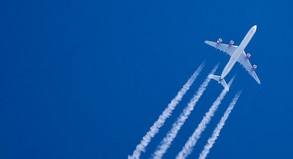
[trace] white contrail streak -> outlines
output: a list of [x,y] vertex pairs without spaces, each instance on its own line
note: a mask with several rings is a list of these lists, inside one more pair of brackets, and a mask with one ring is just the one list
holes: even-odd
[[175,108],[176,106],[181,100],[184,95],[189,89],[192,84],[199,74],[203,68],[204,67],[204,63],[202,63],[194,73],[185,84],[177,94],[175,98],[169,103],[167,108],[165,108],[165,109],[159,117],[157,121],[150,127],[150,129],[142,139],[140,143],[140,144],[137,145],[136,148],[133,153],[132,156],[128,156],[128,159],[139,159],[140,155],[142,151],[144,152],[146,147],[149,143],[151,140],[163,125],[166,119],[170,116],[172,112]]
[[[200,98],[208,85],[211,79],[212,78],[207,77],[204,82],[203,82],[194,96],[188,104],[184,109],[177,120],[173,125],[171,130],[167,133],[166,137],[162,140],[160,144],[157,148],[153,155],[153,158],[156,159],[160,159],[165,154],[167,150],[170,146],[172,142],[176,136],[178,132],[190,114],[197,102]],[[211,74],[214,74],[218,66],[217,64],[211,72]]]
[[234,98],[225,112],[219,123],[218,122],[217,126],[213,132],[212,136],[208,139],[208,143],[206,144],[199,157],[199,159],[205,159],[209,152],[219,135],[221,130],[225,124],[226,120],[228,119],[229,115],[234,107],[234,106],[236,103],[241,93],[242,92],[238,92],[235,96]]
[[[192,136],[190,136],[188,141],[186,143],[183,148],[176,157],[176,159],[183,159],[187,157],[192,151],[197,141],[200,137],[201,133],[205,130],[207,124],[210,122],[211,118],[214,114],[227,92],[226,89],[223,89],[223,90],[216,100],[210,108],[208,112],[207,112],[198,126],[193,133]],[[234,79],[234,76],[230,81],[228,85],[230,87]]]

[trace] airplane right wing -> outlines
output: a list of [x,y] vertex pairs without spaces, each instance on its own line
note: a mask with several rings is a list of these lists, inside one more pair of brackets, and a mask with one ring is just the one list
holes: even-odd
[[222,44],[221,41],[219,43],[220,38],[218,41],[219,42],[214,42],[206,40],[205,43],[217,49],[219,49],[219,50],[224,52],[231,56],[235,51],[238,46],[231,44]]
[[255,65],[252,66],[249,60],[250,54],[247,54],[243,51],[238,60],[238,61],[248,72],[256,81],[259,85],[261,83],[257,75],[256,76],[255,70],[257,66]]

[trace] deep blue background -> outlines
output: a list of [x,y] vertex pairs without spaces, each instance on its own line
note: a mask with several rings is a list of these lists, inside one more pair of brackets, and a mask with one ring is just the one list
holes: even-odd
[[[89,0],[85,1],[53,0],[46,2],[28,0],[26,1],[2,1],[0,7],[0,159],[21,159],[106,158],[112,159],[125,158],[132,153],[136,146],[158,117],[186,81],[202,62],[206,60],[206,66],[189,91],[162,128],[149,145],[140,158],[149,158],[174,121],[212,68],[218,63],[221,63],[216,74],[220,74],[228,60],[228,56],[204,44],[204,40],[216,40],[221,37],[227,42],[232,39],[238,44],[253,25],[258,25],[258,30],[245,51],[252,53],[251,62],[258,65],[257,73],[263,84],[259,85],[237,63],[226,80],[237,74],[235,81],[219,109],[199,141],[190,157],[197,158],[220,118],[235,94],[241,89],[243,92],[213,148],[207,158],[291,158],[293,154],[292,148],[293,138],[292,76],[293,16],[292,4],[287,1],[258,0],[235,1],[231,0],[211,1],[97,1]],[[174,158],[192,133],[204,114],[222,90],[221,86],[212,81],[164,157]]]

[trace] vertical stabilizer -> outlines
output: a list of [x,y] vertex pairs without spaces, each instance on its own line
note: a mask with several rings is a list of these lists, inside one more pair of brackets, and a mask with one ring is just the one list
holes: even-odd
[[209,77],[210,78],[211,78],[215,80],[219,82],[217,83],[221,83],[224,88],[228,91],[229,91],[229,87],[224,79],[221,79],[220,76],[210,74]]

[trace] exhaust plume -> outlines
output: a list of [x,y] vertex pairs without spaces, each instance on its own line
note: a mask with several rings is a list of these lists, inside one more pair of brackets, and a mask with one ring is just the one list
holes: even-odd
[[[156,159],[160,159],[165,154],[167,150],[170,146],[172,142],[176,136],[178,132],[190,114],[197,102],[200,98],[208,85],[211,79],[212,78],[207,77],[203,83],[202,83],[197,92],[188,104],[180,115],[176,122],[173,125],[171,130],[167,133],[166,137],[162,140],[160,144],[157,148],[153,155],[153,158]],[[217,64],[211,72],[212,75],[216,70],[218,66]]]
[[146,147],[149,143],[151,140],[163,125],[166,119],[170,116],[172,112],[175,108],[177,104],[181,101],[182,98],[189,89],[192,84],[199,74],[203,68],[204,67],[204,63],[202,63],[189,79],[177,94],[175,98],[171,101],[159,117],[157,121],[150,127],[150,129],[142,139],[140,143],[140,144],[137,145],[136,148],[133,153],[132,156],[128,156],[128,159],[139,159],[140,157],[141,152],[144,152]]
[[[208,123],[210,122],[211,118],[214,114],[220,104],[222,100],[225,96],[228,90],[224,89],[223,90],[216,100],[205,115],[200,123],[193,133],[192,136],[190,136],[188,141],[186,143],[183,148],[176,157],[176,159],[183,159],[187,157],[192,151],[197,141],[200,137],[201,134],[205,129]],[[230,81],[228,85],[230,86],[232,83],[234,79],[234,76]]]
[[242,92],[238,92],[235,96],[234,98],[225,112],[219,123],[218,122],[217,126],[213,132],[212,136],[208,139],[208,143],[206,144],[204,148],[200,154],[199,159],[205,159],[213,145],[217,139],[219,135],[221,130],[225,124],[226,120],[228,119],[229,115],[234,107],[241,93]]

